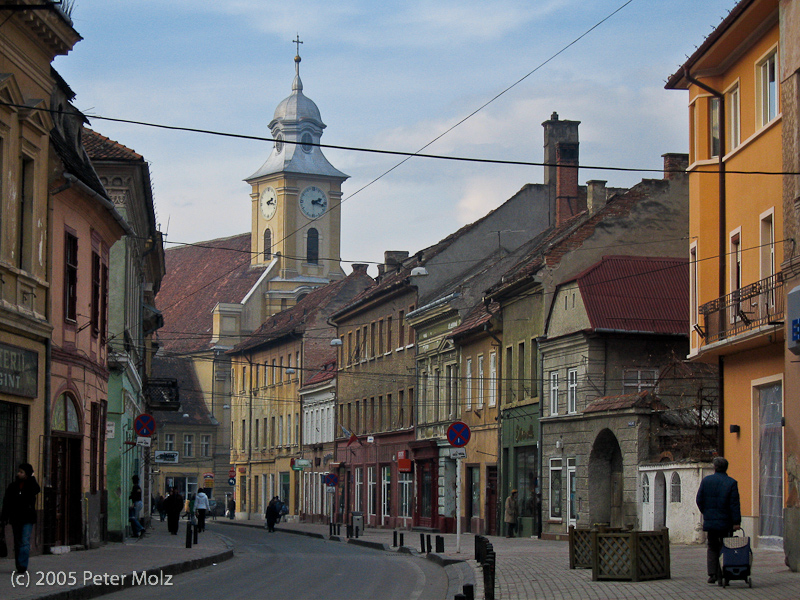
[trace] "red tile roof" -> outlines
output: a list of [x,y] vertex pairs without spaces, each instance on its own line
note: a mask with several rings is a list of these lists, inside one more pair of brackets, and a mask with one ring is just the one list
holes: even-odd
[[577,281],[592,328],[661,333],[666,334],[689,334],[689,280],[688,263],[687,259],[622,256],[608,256],[577,276],[573,281]]
[[309,387],[333,380],[337,376],[336,360],[325,362],[321,370],[320,370],[305,381],[302,387],[305,388]]
[[167,249],[165,253],[166,272],[156,299],[156,306],[164,316],[164,327],[159,331],[158,336],[164,350],[173,353],[197,352],[209,349],[212,332],[212,311],[219,302],[240,303],[262,274],[265,267],[254,267],[250,265],[251,237],[248,233],[225,238]]
[[665,410],[667,407],[650,391],[643,391],[638,393],[624,395],[610,396],[598,398],[593,401],[584,409],[584,413],[625,410],[635,408],[650,408],[654,410]]
[[133,161],[140,162],[144,160],[142,156],[131,149],[119,143],[88,128],[83,127],[82,138],[83,145],[91,160],[96,161],[108,160],[123,161]]
[[500,304],[496,302],[491,302],[488,307],[483,302],[472,308],[470,312],[465,317],[460,325],[451,331],[448,337],[454,338],[472,331],[483,327],[500,309]]

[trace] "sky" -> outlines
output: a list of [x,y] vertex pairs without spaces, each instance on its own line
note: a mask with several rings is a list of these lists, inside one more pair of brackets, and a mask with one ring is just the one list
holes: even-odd
[[[580,163],[585,165],[661,169],[664,152],[688,152],[688,92],[663,89],[665,82],[734,6],[735,0],[449,0],[427,1],[322,0],[316,1],[223,0],[76,0],[72,15],[74,28],[84,37],[69,55],[57,58],[53,65],[77,95],[73,103],[89,117],[90,127],[143,155],[150,165],[158,221],[169,245],[215,239],[250,231],[251,189],[243,180],[264,164],[273,143],[168,130],[96,119],[91,115],[270,138],[269,125],[277,105],[292,92],[296,35],[302,40],[300,69],[305,95],[317,103],[326,126],[322,144],[415,152],[516,82],[520,82],[426,149],[425,153],[476,158],[542,162],[543,123],[555,111],[563,119],[580,121]],[[542,167],[463,163],[415,157],[374,182],[403,158],[325,148],[327,160],[351,177],[343,185],[342,262],[381,262],[385,250],[419,251],[496,208],[527,183],[542,183]],[[612,187],[626,187],[658,174],[580,169],[579,180],[604,179]],[[622,6],[620,10],[580,39],[574,41]]]

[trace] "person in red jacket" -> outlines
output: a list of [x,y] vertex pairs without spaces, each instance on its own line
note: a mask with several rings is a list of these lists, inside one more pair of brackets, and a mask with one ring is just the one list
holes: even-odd
[[36,507],[36,497],[40,491],[40,487],[33,474],[33,467],[26,462],[19,465],[16,478],[6,489],[0,514],[0,530],[4,530],[6,524],[11,523],[14,541],[14,551],[16,571],[24,574],[28,569],[30,550],[30,540],[33,527],[37,520]]

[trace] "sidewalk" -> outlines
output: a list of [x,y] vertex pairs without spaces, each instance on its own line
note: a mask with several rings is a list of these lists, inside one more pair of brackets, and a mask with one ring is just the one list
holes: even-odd
[[186,521],[182,519],[178,536],[169,535],[166,522],[155,521],[143,539],[128,539],[123,543],[108,544],[94,550],[70,552],[62,555],[31,556],[28,575],[18,575],[12,583],[12,573],[14,569],[13,554],[10,559],[0,559],[0,598],[64,600],[75,600],[94,597],[134,585],[155,585],[154,594],[169,593],[170,588],[160,587],[173,575],[215,564],[232,558],[233,550],[217,532],[224,528],[217,527],[213,520],[208,523],[206,532],[199,534],[198,543],[188,550],[185,546]]
[[[731,595],[745,597],[749,600],[797,600],[800,596],[800,573],[793,573],[785,566],[783,551],[755,549],[752,571],[753,588],[749,589],[743,581],[733,581],[726,589],[706,583],[706,546],[671,545],[671,579],[642,582],[626,582],[592,581],[591,570],[581,569],[569,570],[568,542],[540,540],[533,538],[508,538],[491,536],[490,540],[496,553],[496,584],[495,597],[499,600],[526,600],[531,599],[570,600],[647,598],[651,600],[683,600],[730,599]],[[438,556],[445,560],[463,560],[473,568],[476,598],[484,598],[482,570],[474,558],[474,535],[461,534],[461,553],[456,553],[456,534],[443,534],[446,551]],[[358,540],[350,541],[392,551],[393,530],[367,528]],[[328,538],[329,525],[279,523],[275,529]],[[404,531],[404,543],[411,551],[420,552],[420,532]],[[263,527],[263,520],[229,521],[223,520],[217,522],[234,525]],[[451,574],[451,589],[448,593],[448,600],[461,590],[454,587]],[[435,534],[430,535],[435,550]],[[341,540],[346,541],[342,527]]]

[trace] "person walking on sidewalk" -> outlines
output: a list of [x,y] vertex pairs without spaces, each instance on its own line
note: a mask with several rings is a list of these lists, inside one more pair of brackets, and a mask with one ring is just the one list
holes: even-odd
[[228,516],[231,520],[235,519],[236,503],[235,499],[231,496],[230,496],[227,504]]
[[739,530],[741,522],[740,501],[737,481],[727,475],[728,461],[722,457],[715,457],[712,462],[714,473],[705,477],[701,482],[696,498],[696,503],[703,516],[703,530],[707,532],[707,557],[708,583],[716,583],[720,577],[719,557],[722,547],[722,539],[731,535],[733,531]]
[[507,528],[507,532],[506,537],[511,538],[515,537],[516,528],[518,516],[518,506],[517,497],[518,491],[517,489],[513,489],[510,496],[507,499],[505,505],[504,518]]
[[129,509],[129,520],[131,525],[133,537],[139,537],[144,530],[144,528],[139,521],[143,507],[142,495],[142,491],[139,485],[139,479],[138,475],[132,475],[132,487],[129,499],[133,505]]
[[164,501],[164,508],[167,515],[168,530],[172,535],[177,535],[179,526],[180,515],[183,508],[184,502],[183,497],[178,493],[177,489],[173,487],[170,491],[169,495]]
[[0,535],[5,535],[5,523],[10,523],[12,527],[14,546],[15,568],[18,573],[26,573],[28,568],[30,551],[30,540],[33,527],[37,520],[36,507],[36,497],[40,491],[40,487],[33,474],[33,467],[28,463],[21,463],[15,479],[6,489],[0,514]]
[[210,508],[209,499],[203,488],[200,488],[195,498],[195,509],[197,514],[198,524],[197,522],[198,532],[203,532],[205,528],[205,520],[207,512]]
[[267,507],[265,517],[266,521],[266,525],[269,532],[274,532],[275,524],[280,516],[276,501],[278,497],[275,497],[270,500]]

